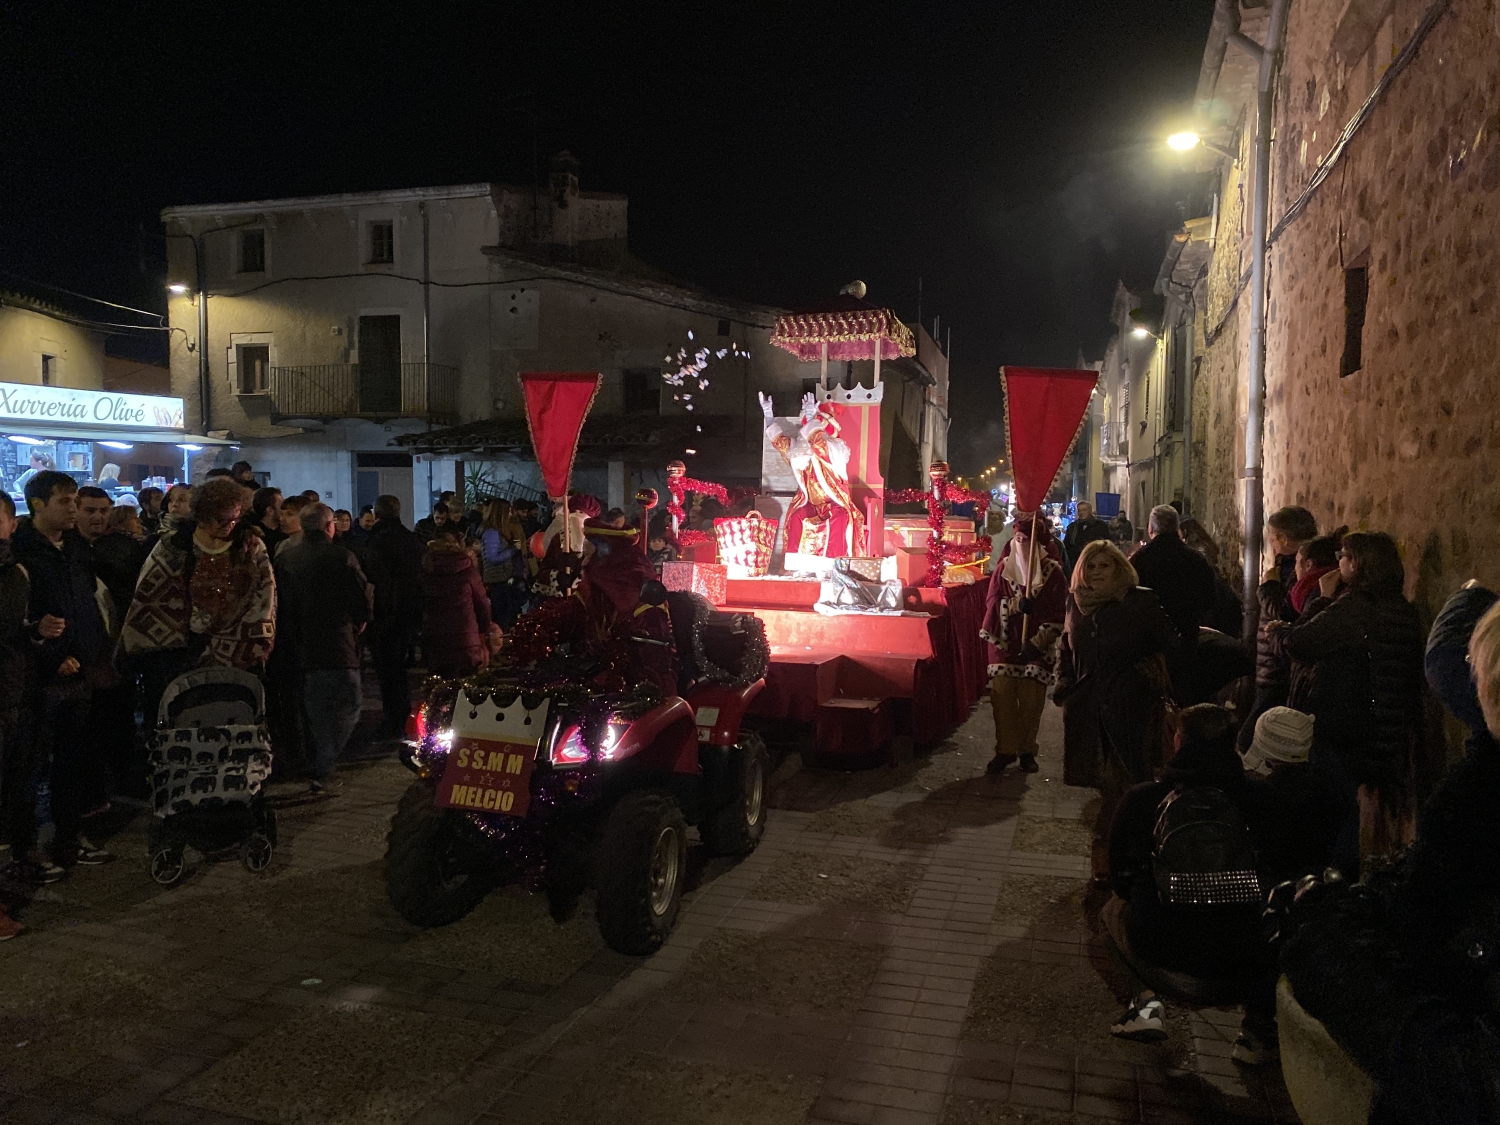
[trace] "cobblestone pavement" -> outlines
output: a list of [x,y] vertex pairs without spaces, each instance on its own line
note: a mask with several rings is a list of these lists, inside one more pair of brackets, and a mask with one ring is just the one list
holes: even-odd
[[552,924],[541,901],[501,890],[458,925],[420,933],[386,904],[381,867],[387,821],[410,775],[389,759],[354,765],[342,796],[314,799],[281,793],[282,845],[269,872],[254,877],[233,860],[196,860],[183,886],[162,892],[145,869],[143,816],[117,826],[111,845],[123,858],[40,892],[22,914],[30,932],[0,947],[0,1119],[12,1125],[36,1122],[517,1123],[775,1125],[809,1122],[972,1125],[994,1122],[1295,1120],[1276,1071],[1243,1071],[1229,1060],[1237,1011],[1172,1009],[1170,1040],[1154,1047],[1113,1040],[1107,1031],[1132,989],[1099,933],[1100,894],[1087,894],[1090,792],[1062,787],[1059,712],[1048,708],[1039,775],[984,778],[994,728],[984,707],[950,741],[909,763],[854,775],[795,769],[795,757],[779,772],[765,841],[749,859],[699,866],[674,939],[651,959],[621,957],[603,947],[588,908],[564,927]]

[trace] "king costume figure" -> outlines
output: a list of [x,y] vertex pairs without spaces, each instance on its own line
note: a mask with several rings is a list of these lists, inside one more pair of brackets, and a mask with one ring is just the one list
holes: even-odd
[[848,468],[851,455],[848,445],[840,438],[840,427],[829,404],[818,405],[811,393],[803,396],[799,430],[790,436],[775,417],[771,398],[763,393],[759,397],[767,424],[766,435],[791,468],[799,488],[786,518],[785,539],[786,552],[830,557],[857,556],[865,553],[865,523],[853,500],[850,489]]

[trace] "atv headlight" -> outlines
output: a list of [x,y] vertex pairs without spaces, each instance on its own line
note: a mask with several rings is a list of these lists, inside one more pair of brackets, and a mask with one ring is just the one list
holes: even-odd
[[[553,765],[559,767],[575,766],[590,760],[590,754],[579,725],[573,724],[562,728],[551,750],[550,759]],[[612,718],[606,726],[597,756],[597,760],[608,761],[612,760],[624,737],[628,724]]]
[[550,758],[552,765],[560,767],[575,766],[589,760],[589,752],[583,740],[581,729],[578,725],[574,724],[561,729],[551,751]]

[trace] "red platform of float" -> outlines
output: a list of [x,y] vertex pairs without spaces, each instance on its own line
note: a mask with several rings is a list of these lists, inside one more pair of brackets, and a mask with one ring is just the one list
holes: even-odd
[[935,741],[964,719],[986,684],[984,648],[979,636],[988,578],[972,585],[904,589],[905,616],[825,615],[812,609],[821,588],[817,581],[774,578],[729,580],[726,610],[752,612],[764,622],[771,651],[771,669],[750,713],[764,719],[789,720],[815,725],[818,756],[826,761],[869,759],[887,748],[892,734],[908,734],[918,744]]

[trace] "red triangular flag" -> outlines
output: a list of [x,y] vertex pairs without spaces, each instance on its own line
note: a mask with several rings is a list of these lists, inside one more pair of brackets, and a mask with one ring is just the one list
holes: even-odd
[[602,382],[602,374],[594,372],[524,372],[519,375],[526,403],[529,429],[548,495],[554,499],[566,496],[582,426]]
[[1044,502],[1062,464],[1070,452],[1082,428],[1099,374],[1092,370],[1001,367],[1000,374],[1005,403],[1006,437],[1015,488],[1014,502],[1020,511],[1033,512]]

